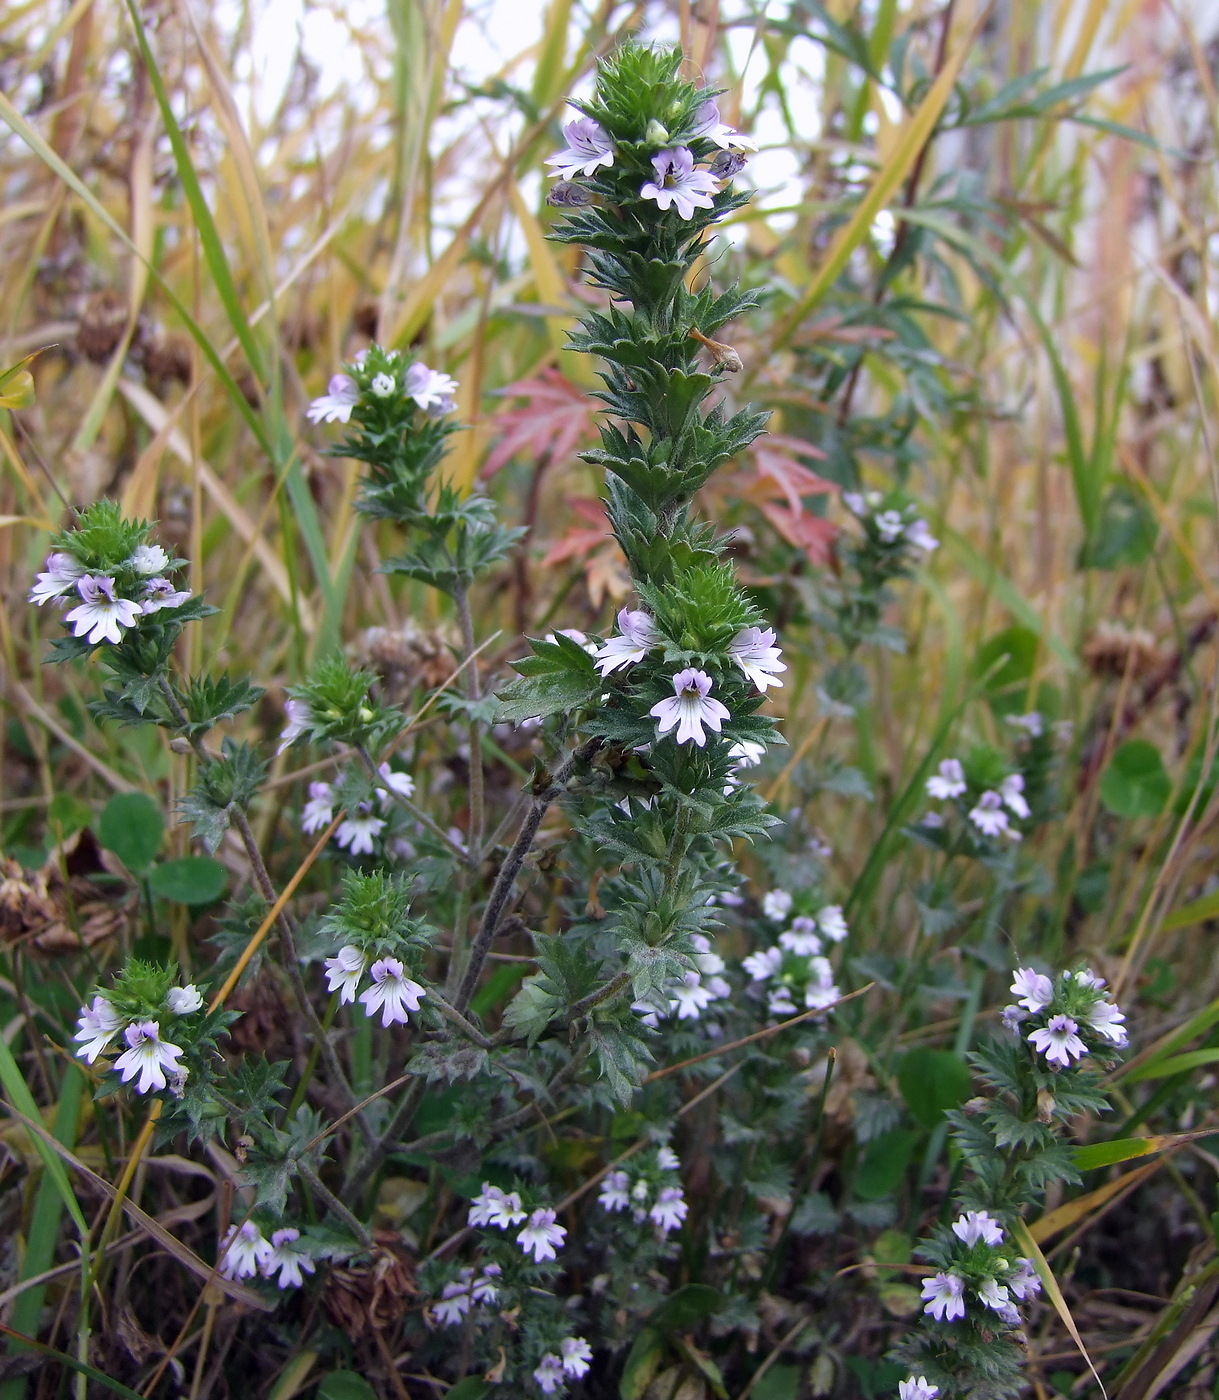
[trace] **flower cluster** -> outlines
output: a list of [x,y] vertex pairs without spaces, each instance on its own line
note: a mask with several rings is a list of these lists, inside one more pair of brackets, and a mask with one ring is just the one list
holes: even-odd
[[543,1394],[551,1395],[562,1389],[569,1380],[581,1378],[588,1373],[593,1354],[592,1349],[585,1338],[573,1335],[561,1340],[558,1353],[550,1352],[544,1354],[532,1375]]
[[77,1053],[91,1066],[105,1053],[116,1038],[127,1047],[114,1059],[113,1068],[125,1084],[139,1079],[134,1088],[141,1094],[168,1088],[179,1095],[189,1072],[181,1062],[183,1048],[162,1038],[161,1023],[164,1016],[179,1018],[192,1016],[203,1007],[203,997],[196,986],[189,984],[183,987],[167,987],[156,1005],[150,1005],[147,997],[94,995],[91,1006],[81,1006],[74,1040],[78,1046]]
[[348,1004],[354,1002],[366,970],[373,984],[359,994],[359,1000],[370,1019],[380,1013],[383,1028],[395,1023],[407,1024],[410,1012],[418,1010],[427,989],[407,975],[403,962],[398,958],[390,956],[377,959],[369,966],[367,955],[359,948],[349,943],[324,962],[328,991],[339,993],[341,1003]]
[[[355,856],[373,854],[378,839],[388,824],[385,815],[378,816],[372,802],[362,802],[339,823],[333,837],[337,845]],[[319,781],[310,783],[308,790],[308,800],[302,809],[300,826],[305,834],[315,834],[330,824],[337,804],[338,788],[334,783]],[[386,761],[379,766],[378,773],[385,786],[373,788],[373,792],[382,814],[392,811],[399,799],[408,800],[414,795],[415,783],[410,774],[393,770]],[[289,706],[299,702],[289,701]]]
[[372,357],[367,350],[356,355],[348,371],[335,374],[329,382],[326,394],[314,399],[307,408],[307,416],[312,423],[350,422],[353,414],[363,403],[371,407],[387,405],[390,401],[411,402],[420,410],[438,418],[450,413],[455,409],[454,396],[459,385],[451,377],[419,362],[408,363],[396,350],[385,350]]
[[[779,935],[777,943],[745,958],[741,964],[751,978],[755,989],[765,991],[769,1014],[778,1018],[794,1015],[800,1010],[818,1010],[826,1008],[841,997],[842,993],[835,981],[832,964],[825,954],[826,946],[840,944],[848,937],[849,929],[840,905],[830,904],[814,909],[805,897],[801,896],[801,909],[792,916],[797,902],[788,890],[776,889],[767,892],[762,902],[763,913],[774,923],[788,924]],[[808,902],[808,913],[802,908]]]
[[[701,749],[707,742],[706,728],[720,734],[722,725],[732,717],[727,707],[711,694],[715,679],[705,670],[690,666],[668,676],[674,693],[656,702],[647,713],[657,721],[657,738],[672,734],[677,744],[692,743]],[[666,646],[666,639],[647,611],[624,608],[617,614],[618,633],[592,649],[596,670],[603,678],[645,660],[652,650]],[[722,660],[735,668],[763,695],[769,687],[782,687],[779,674],[786,670],[773,630],[752,626],[739,629],[729,640]],[[762,747],[752,743],[749,750],[740,749],[743,763]]]
[[1005,1230],[985,1211],[968,1210],[953,1223],[950,1235],[940,1235],[936,1252],[941,1267],[921,1285],[925,1313],[939,1323],[951,1323],[971,1317],[982,1328],[995,1321],[1012,1328],[1020,1326],[1020,1318],[1012,1300],[1023,1301],[1040,1292],[1041,1282],[1030,1259],[1017,1255],[1010,1244],[1005,1244]]
[[918,513],[917,506],[895,495],[885,495],[876,491],[848,492],[842,494],[843,503],[861,522],[870,541],[888,551],[899,551],[911,547],[928,555],[938,547],[939,541],[932,536],[926,521]]
[[715,952],[709,939],[703,934],[693,934],[691,940],[695,951],[689,956],[696,968],[671,979],[653,996],[641,998],[633,1004],[633,1009],[640,1014],[644,1023],[655,1029],[661,1019],[675,1018],[680,1021],[699,1020],[704,1012],[715,1002],[725,1000],[732,995],[732,987],[721,974],[727,969],[723,958]]
[[123,520],[115,504],[103,501],[81,514],[75,527],[55,537],[57,548],[50,553],[29,594],[29,600],[40,607],[50,602],[65,611],[63,620],[75,638],[87,646],[118,645],[130,630],[162,611],[180,609],[191,597],[190,591],[177,588],[171,576],[185,567],[185,561],[173,557],[160,545],[147,543],[148,524]]
[[431,1310],[435,1319],[443,1325],[452,1326],[460,1324],[474,1306],[494,1303],[499,1295],[498,1280],[503,1272],[497,1264],[488,1261],[478,1272],[468,1267],[460,1269],[456,1278],[443,1286],[440,1298],[432,1304]]
[[275,1230],[268,1241],[255,1221],[248,1220],[239,1226],[231,1226],[222,1237],[218,1254],[218,1271],[225,1278],[233,1280],[252,1278],[259,1274],[268,1280],[278,1274],[277,1287],[282,1290],[303,1285],[303,1272],[314,1274],[316,1266],[310,1254],[296,1246],[301,1231],[291,1226]]
[[491,1227],[506,1230],[526,1222],[516,1235],[516,1242],[526,1256],[532,1256],[536,1264],[555,1259],[566,1238],[566,1228],[557,1224],[557,1213],[549,1207],[539,1207],[528,1213],[524,1208],[519,1192],[506,1192],[489,1182],[484,1182],[480,1194],[472,1199],[467,1222],[472,1226]]
[[1106,982],[1088,969],[1064,972],[1055,980],[1028,967],[1016,971],[1010,991],[1018,1000],[1002,1010],[1001,1019],[1007,1028],[1027,1041],[1053,1068],[1064,1069],[1091,1053],[1105,1058],[1128,1042],[1125,1015],[1104,990]]
[[[1001,837],[1013,842],[1022,840],[1022,832],[1012,823],[1027,820],[1032,814],[1025,794],[1025,779],[1020,772],[1009,773],[991,787],[971,783],[961,762],[954,757],[941,761],[936,773],[926,780],[926,791],[932,799],[942,802],[954,802],[978,835],[992,840]],[[930,812],[923,817],[922,825],[933,829],[943,826],[944,818],[940,812]]]
[[663,1146],[629,1163],[628,1167],[611,1170],[604,1179],[598,1198],[599,1204],[609,1213],[628,1211],[637,1224],[649,1219],[663,1235],[679,1228],[688,1215],[688,1207],[679,1178],[680,1161],[671,1148]]
[[[637,200],[653,202],[662,213],[674,209],[682,220],[692,219],[696,209],[712,210],[720,181],[737,174],[745,163],[740,151],[757,149],[753,141],[722,122],[716,101],[709,97],[696,108],[685,130],[672,132],[654,118],[646,129],[643,147],[661,148],[648,158],[650,169],[638,187]],[[591,202],[592,189],[577,182],[577,177],[596,182],[600,171],[612,167],[619,152],[614,137],[590,116],[581,117],[562,128],[566,146],[545,161],[558,181],[550,197],[553,203],[579,208]],[[705,169],[698,163],[707,158]]]

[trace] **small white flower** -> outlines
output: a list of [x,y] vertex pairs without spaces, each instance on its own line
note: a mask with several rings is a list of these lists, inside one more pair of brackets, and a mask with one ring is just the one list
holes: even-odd
[[137,1093],[146,1094],[153,1088],[164,1090],[166,1086],[166,1070],[177,1073],[181,1068],[179,1060],[183,1052],[178,1046],[160,1040],[159,1023],[154,1020],[129,1024],[124,1031],[124,1037],[129,1048],[115,1060],[114,1067],[125,1083],[129,1083],[138,1075]]
[[370,383],[370,393],[379,398],[387,398],[396,391],[396,382],[393,376],[386,373],[380,372],[374,376]]
[[658,732],[662,736],[676,728],[675,740],[679,744],[693,741],[700,748],[705,746],[706,740],[703,724],[718,733],[724,720],[731,719],[727,708],[709,695],[712,685],[712,678],[704,671],[687,668],[672,677],[675,695],[662,700],[650,709],[649,714],[658,720]]
[[684,221],[692,218],[696,208],[713,209],[712,196],[717,192],[715,178],[707,171],[695,169],[693,154],[686,147],[678,147],[662,151],[651,159],[656,178],[644,183],[640,190],[640,198],[654,200],[660,209],[666,212],[672,205]]
[[962,795],[967,787],[961,763],[953,757],[942,761],[939,765],[937,773],[926,781],[926,790],[931,797],[938,800],[947,800]]
[[518,1192],[506,1193],[489,1182],[484,1182],[481,1193],[472,1199],[467,1221],[470,1225],[483,1227],[492,1225],[505,1230],[527,1218]]
[[842,501],[851,512],[858,517],[865,517],[868,513],[868,507],[863,494],[858,492],[844,491],[842,495]]
[[530,1215],[528,1223],[517,1235],[517,1242],[526,1255],[532,1254],[537,1263],[557,1257],[557,1247],[562,1246],[566,1237],[567,1230],[556,1223],[556,1212],[549,1208],[539,1208]]
[[938,1321],[951,1321],[965,1316],[964,1281],[959,1275],[947,1272],[939,1272],[922,1283],[922,1297],[926,1302],[924,1312],[932,1316]]
[[1013,727],[1023,730],[1032,738],[1040,737],[1044,731],[1043,719],[1039,712],[1035,711],[1019,716],[1008,716],[1006,722]]
[[593,1353],[591,1347],[583,1337],[569,1336],[560,1343],[563,1370],[568,1376],[579,1378],[588,1373]]
[[314,423],[338,421],[344,423],[349,422],[353,410],[359,401],[359,390],[355,381],[345,374],[339,372],[330,379],[327,393],[313,400],[308,407],[306,417]]
[[742,966],[754,982],[763,982],[774,976],[780,969],[782,962],[782,950],[775,946],[746,957],[742,962]]
[[1016,971],[1010,989],[1011,993],[1028,1012],[1035,1014],[1047,1008],[1053,998],[1053,983],[1048,976],[1038,973],[1033,968],[1021,968]]
[[122,640],[122,629],[134,626],[142,613],[139,604],[116,596],[114,580],[111,576],[85,574],[76,583],[77,592],[83,601],[65,615],[65,621],[73,625],[74,636],[85,637],[90,644],[100,644],[103,640],[117,645]]
[[161,546],[144,544],[137,547],[126,561],[126,565],[142,576],[149,577],[160,574],[169,563],[169,556]]
[[909,544],[929,554],[939,547],[939,542],[931,533],[926,521],[920,518],[915,520],[905,527],[905,538]]
[[889,544],[893,543],[901,537],[905,530],[905,522],[900,512],[891,509],[879,513],[875,518],[875,525],[883,542]]
[[1088,1052],[1083,1040],[1077,1035],[1078,1023],[1064,1013],[1051,1018],[1045,1028],[1038,1028],[1031,1032],[1027,1038],[1034,1048],[1046,1056],[1047,1061],[1068,1067],[1072,1058],[1080,1058]]
[[1008,1290],[993,1280],[986,1280],[976,1291],[978,1298],[989,1308],[997,1312],[1003,1312],[1009,1305]]
[[757,145],[753,140],[721,122],[717,101],[710,99],[701,104],[696,114],[695,124],[690,133],[692,137],[711,140],[722,149],[738,149],[757,150]]
[[998,789],[1004,803],[1015,816],[1020,819],[1027,819],[1030,815],[1030,808],[1023,795],[1024,781],[1022,774],[1014,773],[1005,778]]
[[39,606],[74,593],[76,584],[85,575],[85,568],[69,552],[52,552],[45,561],[45,571],[37,574],[35,583],[28,596],[30,601]]
[[305,732],[313,722],[312,708],[307,701],[290,697],[285,704],[285,714],[289,722],[280,735],[280,744],[276,752],[281,754]]
[[258,1226],[252,1221],[247,1221],[239,1227],[231,1225],[221,1240],[220,1246],[221,1260],[217,1271],[224,1277],[231,1280],[254,1277],[272,1252],[272,1246],[263,1236]]
[[170,988],[166,995],[166,1005],[171,1012],[176,1015],[189,1015],[200,1009],[203,1004],[203,998],[197,987],[193,984],[189,984],[183,987]]
[[945,825],[945,819],[941,813],[933,811],[927,811],[920,820],[919,824],[925,828],[934,830],[943,828]]
[[783,683],[776,674],[787,670],[786,664],[780,660],[781,650],[775,644],[774,630],[751,627],[738,632],[728,647],[728,654],[731,659],[760,692],[765,693],[768,686],[782,687]]
[[90,1064],[94,1063],[122,1027],[125,1020],[105,997],[96,994],[91,1008],[82,1006],[74,1039],[79,1045],[78,1053]]
[[843,915],[842,905],[830,905],[822,908],[817,915],[817,923],[823,935],[834,943],[840,943],[845,940],[849,933],[849,928]]
[[395,1022],[405,1024],[409,1021],[408,1012],[418,1010],[421,999],[427,994],[424,987],[405,976],[403,965],[400,960],[391,957],[375,961],[370,970],[374,985],[366,990],[359,999],[371,1019],[379,1009],[382,1014],[382,1024],[385,1028]]
[[609,1173],[602,1184],[598,1199],[599,1204],[607,1211],[616,1212],[627,1209],[630,1203],[629,1191],[630,1179],[624,1170],[616,1170]]
[[662,1187],[647,1216],[666,1233],[678,1228],[688,1215],[689,1210],[681,1186]]
[[[415,791],[415,782],[410,774],[393,770],[387,761],[379,766],[378,773],[388,789],[406,799],[410,799]],[[388,791],[378,788],[375,792],[384,805],[390,801]]]
[[572,180],[577,174],[592,177],[599,168],[612,166],[614,159],[613,139],[591,118],[584,117],[564,125],[563,136],[567,144],[565,149],[546,159],[545,164],[555,168],[554,173],[564,180]]
[[541,1359],[539,1365],[533,1372],[533,1378],[544,1394],[549,1395],[565,1386],[565,1376],[562,1359],[554,1353],[546,1353]]
[[1083,1017],[1085,1024],[1094,1031],[1118,1047],[1128,1044],[1128,1031],[1124,1025],[1125,1015],[1116,1004],[1099,999]]
[[643,611],[623,608],[616,617],[620,635],[612,637],[592,652],[599,673],[603,678],[616,670],[643,660],[649,650],[660,644],[662,638],[649,614]]
[[986,836],[995,837],[1008,830],[1008,816],[1002,809],[1002,798],[998,792],[989,790],[982,793],[976,806],[971,809],[968,815],[971,822]]
[[1098,976],[1089,968],[1085,968],[1074,973],[1069,972],[1065,974],[1067,978],[1075,981],[1077,985],[1089,989],[1100,990],[1106,986],[1106,980]]
[[842,994],[832,979],[832,972],[827,959],[815,958],[811,960],[817,973],[816,977],[808,983],[805,989],[805,1009],[810,1010],[824,1010],[840,999]]
[[742,740],[733,744],[729,749],[727,755],[731,759],[735,760],[735,764],[738,769],[745,769],[759,766],[766,754],[766,745],[754,741]]
[[473,1272],[465,1268],[461,1272],[466,1278],[443,1286],[441,1298],[431,1304],[431,1311],[436,1320],[443,1326],[458,1326],[471,1309],[472,1301],[470,1290],[470,1278]]
[[448,409],[458,388],[457,381],[439,371],[435,371],[420,362],[416,362],[406,371],[405,390],[407,396],[413,398],[419,409]]
[[157,577],[148,580],[143,587],[143,600],[140,606],[143,615],[151,615],[165,608],[178,608],[190,598],[190,590],[176,590],[172,581],[164,577]]
[[763,913],[769,918],[777,922],[785,920],[793,907],[793,897],[789,891],[778,888],[768,892],[764,897],[762,903]]
[[781,1018],[795,1015],[797,1010],[789,988],[784,985],[769,993],[767,1001],[768,1012],[772,1017]]
[[385,821],[370,814],[364,814],[353,817],[347,817],[338,827],[335,834],[335,839],[340,847],[350,850],[352,855],[371,854],[374,850],[375,840],[386,825]]
[[657,1149],[656,1157],[657,1165],[661,1170],[680,1170],[680,1160],[676,1153],[667,1145],[663,1145]]
[[1031,1261],[1026,1258],[1020,1258],[1015,1261],[1013,1269],[1006,1277],[1005,1281],[1007,1289],[1013,1296],[1022,1301],[1040,1292],[1042,1286],[1041,1281]]
[[301,830],[308,834],[313,834],[325,828],[332,821],[334,793],[332,786],[325,782],[314,782],[309,785],[309,799],[303,809],[301,819]]
[[493,1303],[498,1298],[499,1290],[495,1281],[503,1272],[498,1264],[489,1263],[484,1266],[483,1271],[473,1282],[471,1291],[474,1301],[481,1304]]
[[354,1002],[359,983],[363,976],[367,963],[366,955],[354,945],[346,945],[340,949],[336,955],[326,958],[324,964],[327,980],[327,989],[332,993],[339,990],[342,1005]]
[[907,1379],[899,1382],[899,1400],[935,1400],[939,1395],[939,1387],[929,1383],[924,1376],[917,1377],[912,1376]]
[[702,1011],[715,1000],[714,994],[702,983],[701,975],[696,972],[688,972],[680,979],[669,984],[670,1002],[670,1011],[676,1013],[678,1019],[699,1019]]
[[816,920],[807,916],[800,916],[794,919],[790,928],[779,935],[779,944],[797,956],[807,956],[819,954],[822,948],[822,942],[816,931]]
[[300,1236],[300,1231],[289,1226],[273,1232],[270,1242],[270,1251],[261,1264],[263,1275],[269,1278],[279,1271],[278,1287],[282,1290],[291,1287],[301,1287],[303,1283],[302,1271],[313,1274],[316,1267],[312,1257],[304,1251],[290,1247]]
[[970,1247],[981,1241],[990,1246],[997,1246],[1002,1242],[1004,1235],[1002,1227],[985,1211],[971,1211],[964,1212],[954,1223],[952,1229],[957,1238]]
[[1021,1023],[1026,1019],[1026,1013],[1019,1005],[1009,1005],[1000,1012],[1000,1020],[1006,1029],[1019,1036]]

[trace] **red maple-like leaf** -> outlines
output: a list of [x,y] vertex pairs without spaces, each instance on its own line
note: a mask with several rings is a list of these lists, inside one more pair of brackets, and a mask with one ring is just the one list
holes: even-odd
[[521,407],[507,409],[497,415],[495,421],[503,435],[489,454],[482,470],[482,477],[489,478],[514,456],[521,455],[539,463],[544,460],[553,465],[571,456],[579,444],[593,438],[593,417],[597,410],[596,402],[553,367],[547,367],[537,377],[519,381],[502,390],[504,396],[524,398],[527,402]]
[[542,561],[543,568],[572,559],[580,559],[584,571],[586,586],[592,606],[598,610],[607,594],[616,603],[622,602],[629,593],[631,582],[624,557],[609,527],[603,501],[592,498],[573,498],[566,503],[574,513],[590,523],[586,526],[573,525],[562,537],[551,545]]
[[798,461],[797,456],[825,459],[826,453],[802,439],[780,434],[767,434],[755,442],[752,448],[755,472],[760,481],[769,477],[779,486],[793,513],[803,512],[802,496],[828,494],[838,489],[835,484],[824,479]]

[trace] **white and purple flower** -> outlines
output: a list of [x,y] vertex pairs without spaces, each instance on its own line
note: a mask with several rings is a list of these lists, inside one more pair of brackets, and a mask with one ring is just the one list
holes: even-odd
[[967,786],[962,765],[958,759],[948,758],[940,763],[936,774],[929,778],[926,783],[926,790],[931,797],[938,800],[948,800],[964,794]]
[[597,670],[603,678],[618,669],[643,660],[650,649],[660,644],[662,638],[651,616],[643,611],[624,608],[616,615],[620,634],[609,639],[593,652]]
[[85,568],[72,554],[64,552],[53,552],[47,556],[44,571],[37,574],[35,583],[28,596],[29,600],[39,606],[51,601],[64,599],[75,592],[77,582],[86,574]]
[[950,1272],[939,1272],[923,1281],[921,1295],[926,1302],[924,1312],[941,1322],[959,1319],[965,1317],[965,1281],[960,1276]]
[[76,583],[77,593],[83,601],[65,615],[65,621],[73,626],[74,635],[78,638],[85,637],[90,644],[99,644],[104,641],[117,645],[122,639],[123,629],[135,626],[141,614],[140,604],[116,595],[114,579],[110,576],[84,574]]
[[234,1280],[254,1277],[273,1252],[273,1246],[266,1240],[258,1226],[252,1221],[248,1220],[240,1226],[230,1226],[221,1240],[218,1272],[227,1279]]
[[781,659],[781,649],[775,645],[776,638],[773,629],[761,629],[757,627],[749,627],[739,631],[728,646],[728,656],[761,693],[765,693],[768,686],[782,687],[783,683],[776,676],[787,669],[786,665]]
[[292,1248],[293,1243],[300,1238],[300,1231],[292,1227],[286,1227],[273,1232],[270,1242],[269,1251],[260,1266],[265,1277],[272,1278],[278,1271],[277,1287],[282,1290],[291,1287],[301,1287],[303,1282],[302,1270],[311,1274],[315,1272],[316,1266],[311,1256],[303,1250]]
[[380,1009],[383,1028],[395,1023],[407,1024],[410,1012],[418,1010],[421,1000],[426,994],[425,988],[405,975],[404,967],[401,961],[391,956],[373,963],[370,973],[374,985],[361,994],[359,999],[371,1019]]
[[556,1212],[550,1208],[539,1208],[532,1212],[525,1227],[517,1234],[517,1242],[526,1255],[532,1254],[537,1264],[557,1257],[557,1248],[563,1245],[567,1232],[565,1228],[557,1224]]
[[717,193],[716,181],[708,171],[695,169],[693,156],[688,148],[678,147],[662,151],[651,159],[656,178],[644,183],[640,190],[641,198],[654,200],[663,212],[673,206],[684,221],[692,218],[696,208],[713,209],[712,196]]
[[563,136],[567,144],[565,149],[546,159],[545,164],[554,168],[554,174],[565,180],[573,179],[578,174],[587,178],[593,176],[599,168],[612,166],[614,159],[614,146],[611,136],[592,118],[584,117],[564,125]]
[[342,1005],[354,1002],[357,990],[367,965],[366,955],[354,945],[345,945],[333,956],[326,958],[324,964],[327,980],[327,989],[332,993],[338,990]]
[[360,391],[355,381],[347,374],[339,373],[330,378],[327,393],[313,400],[308,407],[306,416],[312,423],[349,422],[352,412],[359,401]]
[[1069,1066],[1073,1058],[1081,1058],[1088,1053],[1087,1047],[1077,1033],[1079,1028],[1078,1023],[1065,1013],[1051,1017],[1046,1027],[1033,1030],[1027,1038],[1037,1051],[1044,1054],[1048,1062],[1065,1068]]
[[124,1083],[129,1083],[138,1076],[137,1092],[144,1095],[152,1089],[164,1090],[167,1083],[166,1070],[176,1075],[184,1072],[179,1062],[183,1052],[180,1047],[160,1040],[159,1022],[150,1020],[129,1024],[123,1033],[128,1047],[115,1061],[114,1068],[120,1075]]
[[77,1030],[74,1037],[79,1046],[78,1053],[91,1065],[105,1051],[110,1042],[123,1026],[124,1018],[105,997],[96,994],[91,1007],[81,1007]]
[[730,713],[722,703],[710,696],[713,683],[711,677],[705,672],[688,667],[672,677],[674,696],[662,700],[650,709],[649,714],[658,720],[658,732],[662,736],[676,728],[675,740],[678,744],[692,742],[701,748],[707,743],[703,724],[715,732],[720,732],[723,721],[730,719]]

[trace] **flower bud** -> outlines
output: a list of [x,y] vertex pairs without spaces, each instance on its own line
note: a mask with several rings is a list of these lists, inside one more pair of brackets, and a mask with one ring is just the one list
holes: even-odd
[[670,134],[667,128],[655,119],[651,119],[648,123],[645,134],[645,142],[659,146],[663,146],[669,142]]

